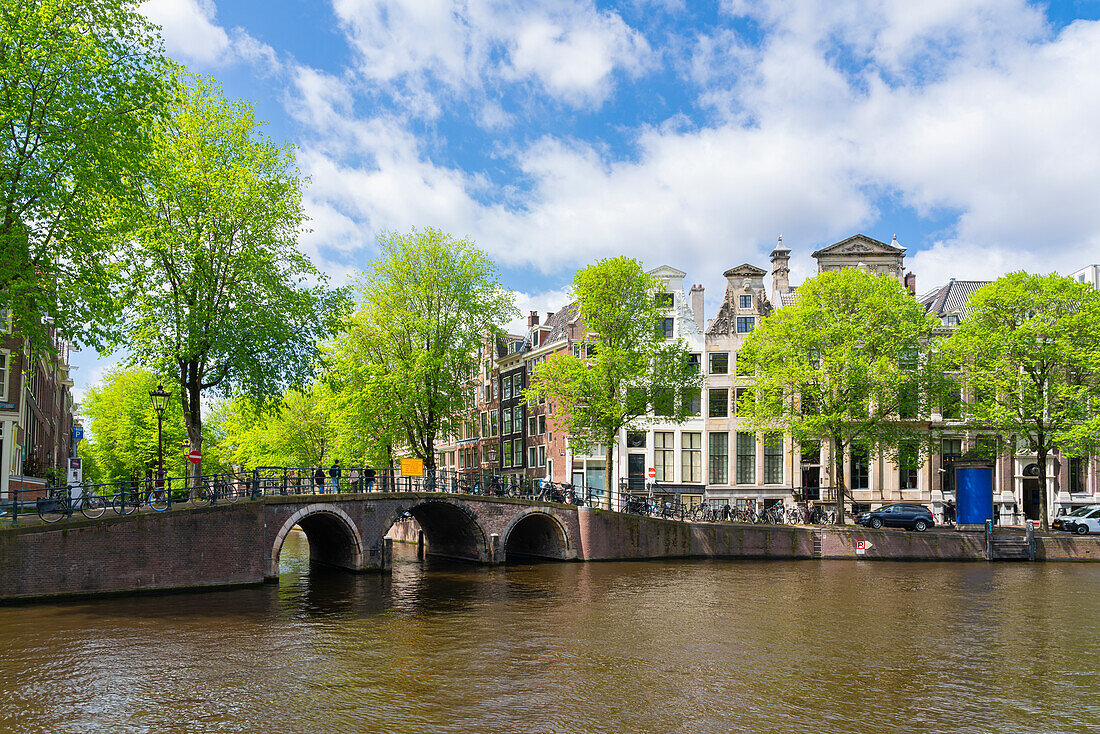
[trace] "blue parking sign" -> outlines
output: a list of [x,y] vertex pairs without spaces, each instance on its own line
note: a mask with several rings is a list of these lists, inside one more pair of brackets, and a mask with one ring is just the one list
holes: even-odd
[[83,436],[83,426],[74,426],[72,430],[73,440],[78,441],[82,440]]

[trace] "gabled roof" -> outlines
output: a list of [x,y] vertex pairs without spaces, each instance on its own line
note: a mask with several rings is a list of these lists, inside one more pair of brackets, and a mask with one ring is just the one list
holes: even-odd
[[569,323],[578,315],[578,310],[577,303],[573,302],[565,306],[554,313],[547,319],[546,326],[550,327],[549,333],[543,343],[551,343],[563,339],[567,335]]
[[745,263],[729,269],[723,273],[724,277],[746,276],[747,277],[761,277],[767,274],[767,271],[747,263]]
[[884,243],[863,234],[857,234],[843,240],[820,249],[812,253],[812,257],[816,258],[826,254],[830,255],[847,254],[857,255],[876,254],[889,254],[894,255],[906,253],[906,248]]
[[991,281],[960,280],[952,279],[945,285],[920,298],[920,302],[925,306],[926,312],[940,318],[964,308],[971,294]]
[[661,265],[647,272],[656,277],[662,277],[660,276],[681,278],[686,277],[687,273],[668,265]]

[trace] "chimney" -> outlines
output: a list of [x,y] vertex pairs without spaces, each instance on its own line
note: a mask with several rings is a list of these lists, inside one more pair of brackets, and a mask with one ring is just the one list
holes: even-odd
[[546,312],[546,319],[545,324],[549,325],[552,319],[554,312]]
[[692,285],[689,295],[689,302],[691,310],[693,314],[695,323],[700,330],[704,330],[704,289],[702,285]]
[[789,262],[790,250],[784,246],[781,235],[776,246],[771,255],[773,282],[773,303],[782,303],[781,295],[790,291],[789,280]]
[[529,329],[539,324],[539,316],[537,311],[531,310],[529,314],[527,326]]
[[911,295],[916,296],[916,280],[914,272],[907,272],[904,277],[904,285]]

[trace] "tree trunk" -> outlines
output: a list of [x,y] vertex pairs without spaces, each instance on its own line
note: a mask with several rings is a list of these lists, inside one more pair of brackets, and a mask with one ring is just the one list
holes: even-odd
[[614,491],[614,481],[613,462],[615,442],[613,433],[607,439],[605,455],[605,496],[601,504],[604,510],[612,508],[612,498]]
[[[202,450],[201,388],[199,382],[196,365],[192,363],[185,367],[180,385],[182,406],[191,450]],[[201,463],[192,463],[188,461],[186,474],[191,478],[189,484],[193,487],[197,482],[197,477],[201,475]]]
[[1039,517],[1041,529],[1045,531],[1049,529],[1048,520],[1047,502],[1048,494],[1046,479],[1047,451],[1044,441],[1045,437],[1041,432],[1038,436],[1039,440],[1037,450],[1038,481],[1040,490],[1040,498]]
[[844,492],[845,488],[844,479],[844,459],[842,446],[842,442],[834,436],[832,439],[832,448],[834,469],[836,510],[836,524],[843,526],[846,522],[844,502]]

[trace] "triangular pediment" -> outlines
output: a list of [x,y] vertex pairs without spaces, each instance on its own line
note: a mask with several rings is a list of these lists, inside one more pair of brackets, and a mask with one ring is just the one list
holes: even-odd
[[680,278],[686,277],[687,273],[668,265],[661,265],[649,271],[649,274],[655,277],[659,278],[663,277]]
[[745,277],[761,277],[767,274],[767,271],[749,264],[745,263],[727,270],[722,274],[727,278],[740,276]]
[[857,234],[843,240],[815,251],[812,255],[815,259],[823,255],[847,255],[858,256],[879,254],[884,255],[897,255],[905,253],[905,248],[893,246],[877,240],[863,234]]

